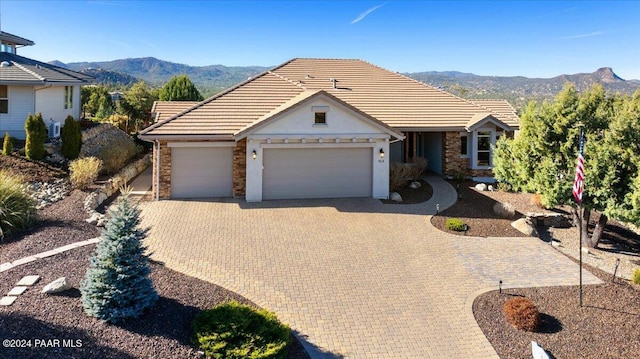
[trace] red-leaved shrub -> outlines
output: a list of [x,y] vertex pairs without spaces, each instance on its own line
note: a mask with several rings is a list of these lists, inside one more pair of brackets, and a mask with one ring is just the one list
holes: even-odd
[[531,332],[535,332],[538,330],[540,322],[540,316],[537,308],[533,302],[530,299],[522,297],[515,297],[507,300],[504,305],[503,309],[506,317],[506,320],[516,328],[522,330]]

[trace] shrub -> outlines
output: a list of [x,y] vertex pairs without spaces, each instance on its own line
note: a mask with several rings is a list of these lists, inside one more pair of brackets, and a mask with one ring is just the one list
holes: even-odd
[[390,188],[390,191],[398,191],[396,190],[405,186],[409,180],[411,171],[408,166],[402,163],[393,163],[390,167],[390,180],[389,184]]
[[537,308],[533,302],[530,299],[522,297],[515,297],[507,300],[505,303],[503,308],[506,320],[516,328],[520,330],[526,330],[524,331],[534,332],[538,330],[540,322],[540,316]]
[[124,194],[122,199],[114,209],[109,210],[110,219],[101,234],[102,239],[98,244],[94,254],[90,260],[90,265],[80,286],[82,304],[86,313],[103,321],[113,323],[121,322],[126,319],[138,317],[147,309],[151,307],[156,303],[158,296],[149,277],[150,271],[148,256],[144,253],[146,248],[142,244],[142,240],[146,237],[148,230],[138,228],[140,221],[138,208],[129,201],[127,194]]
[[257,310],[251,307],[232,301],[201,312],[196,317],[192,323],[193,333],[192,339],[195,345],[202,349],[208,357],[219,358],[286,358],[290,341],[290,327],[279,322],[274,314],[265,310]]
[[414,157],[410,162],[409,169],[410,167],[410,173],[409,175],[411,180],[416,180],[425,173],[425,172],[427,168],[427,161],[425,158],[421,157]]
[[115,138],[106,146],[101,148],[97,154],[97,157],[103,161],[103,172],[109,174],[117,173],[127,162],[132,157],[139,153],[139,149],[132,138],[127,137],[125,138]]
[[511,192],[513,191],[513,187],[509,183],[505,182],[498,182],[498,183],[497,187],[499,191],[507,192]]
[[640,269],[635,269],[633,273],[632,280],[634,283],[640,285]]
[[30,114],[25,122],[26,137],[25,152],[27,158],[37,160],[43,160],[46,154],[44,144],[47,138],[47,129],[40,113],[33,115]]
[[70,180],[74,188],[80,189],[84,189],[91,185],[97,178],[102,166],[102,161],[94,157],[86,157],[72,161],[69,167],[70,173]]
[[129,118],[127,116],[116,114],[107,117],[106,122],[111,124],[123,131],[127,133],[135,132],[135,121],[129,121]]
[[25,190],[21,179],[5,171],[0,171],[0,239],[7,235],[16,231],[28,228],[36,221],[36,213],[35,204],[33,200]]
[[5,155],[9,155],[12,153],[13,149],[13,143],[11,138],[8,132],[6,132],[4,138],[3,143],[3,147],[2,154]]
[[460,219],[458,218],[448,218],[445,223],[445,227],[449,230],[458,231],[465,231],[467,228],[466,224]]
[[493,207],[493,211],[498,217],[506,219],[511,219],[515,217],[516,211],[514,206],[509,203],[497,202],[496,202]]
[[82,138],[80,126],[78,122],[74,120],[72,116],[67,116],[63,127],[61,133],[61,139],[62,143],[61,147],[61,151],[64,157],[70,160],[76,159],[79,156],[82,143]]
[[460,184],[465,181],[468,177],[468,175],[466,172],[462,171],[457,171],[453,173],[452,178],[456,183]]

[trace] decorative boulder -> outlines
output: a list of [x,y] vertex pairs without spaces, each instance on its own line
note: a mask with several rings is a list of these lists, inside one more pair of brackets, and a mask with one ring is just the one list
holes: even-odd
[[392,192],[389,197],[391,201],[392,200],[398,202],[402,202],[403,200],[400,194],[396,192]]
[[493,209],[494,214],[501,218],[508,219],[514,218],[514,217],[516,213],[515,207],[509,203],[506,203],[498,202],[494,204]]
[[61,277],[48,284],[43,288],[42,293],[48,294],[52,294],[62,292],[67,290],[71,288],[71,284],[67,281],[65,277]]
[[411,183],[411,186],[415,186],[410,188],[419,188],[421,187],[421,183],[419,181],[415,181]]
[[495,190],[493,186],[494,185],[489,185],[487,189],[489,190],[487,191],[494,191]]
[[525,218],[521,218],[511,223],[511,226],[522,233],[527,235],[536,237],[537,236],[537,232],[531,223]]
[[483,183],[480,183],[475,186],[475,188],[476,190],[481,191],[486,191],[488,187],[487,186],[487,185]]

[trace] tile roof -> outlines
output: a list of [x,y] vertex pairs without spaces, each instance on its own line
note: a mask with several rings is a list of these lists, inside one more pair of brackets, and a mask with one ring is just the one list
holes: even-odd
[[30,84],[37,85],[54,84],[65,85],[88,84],[92,82],[93,78],[85,74],[20,56],[12,53],[0,52],[0,84]]
[[178,115],[164,120],[142,131],[142,135],[210,135],[219,134],[232,135],[248,127],[305,91],[323,90],[340,100],[391,127],[404,131],[415,130],[422,131],[461,130],[480,114],[492,115],[509,126],[518,127],[518,119],[501,106],[496,111],[453,95],[397,73],[384,69],[361,60],[329,59],[306,59],[291,60],[209,99],[202,102]]
[[501,99],[473,99],[469,101],[486,108],[499,115],[501,120],[509,124],[512,123],[519,123],[519,118],[516,110],[507,100]]
[[199,102],[197,101],[155,101],[152,107],[151,111],[153,118],[154,122],[163,121],[193,106]]

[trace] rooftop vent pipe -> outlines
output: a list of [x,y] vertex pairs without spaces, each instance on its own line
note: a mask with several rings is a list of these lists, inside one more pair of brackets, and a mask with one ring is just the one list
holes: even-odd
[[329,80],[333,83],[333,89],[337,89],[337,85],[335,84],[339,81],[338,80],[334,78],[330,78]]
[[0,63],[0,67],[8,67],[12,65],[7,61],[3,61]]

